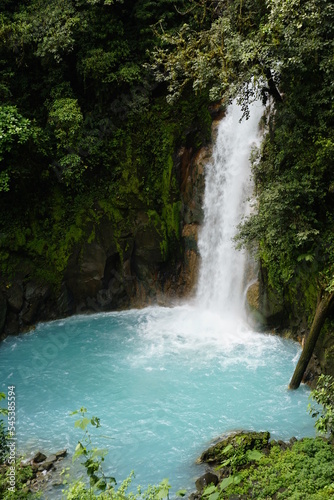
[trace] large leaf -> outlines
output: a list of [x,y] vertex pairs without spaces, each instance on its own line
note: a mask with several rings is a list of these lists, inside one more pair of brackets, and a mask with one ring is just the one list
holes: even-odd
[[246,455],[247,455],[248,462],[249,461],[253,461],[251,460],[258,461],[264,456],[264,454],[257,450],[248,450]]

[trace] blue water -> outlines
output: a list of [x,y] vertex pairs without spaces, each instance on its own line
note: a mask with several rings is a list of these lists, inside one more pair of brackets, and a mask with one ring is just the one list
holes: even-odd
[[[42,450],[49,452],[67,447],[71,453],[82,433],[73,427],[75,418],[68,416],[70,412],[84,406],[88,409],[88,414],[100,417],[102,425],[100,432],[94,432],[97,445],[108,448],[109,452],[106,462],[109,471],[120,482],[134,469],[136,476],[135,484],[145,486],[169,478],[174,492],[180,488],[194,489],[194,481],[203,471],[194,461],[214,438],[228,431],[239,429],[270,430],[272,438],[288,439],[292,436],[314,436],[313,422],[307,411],[309,389],[304,386],[297,391],[289,391],[287,387],[300,351],[299,344],[270,335],[253,332],[243,323],[236,324],[213,313],[188,305],[171,308],[153,307],[141,310],[72,317],[68,319],[38,325],[34,331],[20,336],[7,338],[0,346],[0,391],[7,392],[7,385],[16,385],[18,445],[21,450]],[[97,438],[100,433],[113,439]]]

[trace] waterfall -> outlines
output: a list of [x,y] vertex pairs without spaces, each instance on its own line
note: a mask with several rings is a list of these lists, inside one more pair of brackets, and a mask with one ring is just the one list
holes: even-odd
[[230,316],[240,315],[243,310],[243,293],[246,258],[245,252],[236,250],[233,239],[236,234],[238,225],[249,210],[247,199],[251,194],[252,188],[250,162],[251,149],[254,145],[259,146],[260,138],[258,127],[259,121],[263,113],[263,106],[259,103],[255,103],[251,106],[250,119],[240,122],[241,109],[234,103],[228,107],[226,116],[219,124],[216,142],[214,148],[212,160],[206,167],[206,183],[204,197],[204,223],[199,236],[199,247],[201,258],[201,263],[196,301],[201,308],[207,309]]

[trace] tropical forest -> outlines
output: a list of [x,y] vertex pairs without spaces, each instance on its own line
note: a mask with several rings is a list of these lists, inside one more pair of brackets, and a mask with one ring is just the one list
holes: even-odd
[[329,0],[1,0],[0,5],[0,498],[56,500],[173,500],[272,499],[315,500],[334,498],[334,6]]

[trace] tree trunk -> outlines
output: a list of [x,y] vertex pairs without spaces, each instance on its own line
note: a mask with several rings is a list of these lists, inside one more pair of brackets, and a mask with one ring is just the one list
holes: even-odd
[[315,346],[320,334],[323,325],[333,303],[334,296],[334,292],[325,295],[321,298],[317,306],[315,314],[310,331],[305,343],[300,357],[289,385],[289,389],[297,389],[301,382],[308,364],[311,358]]

